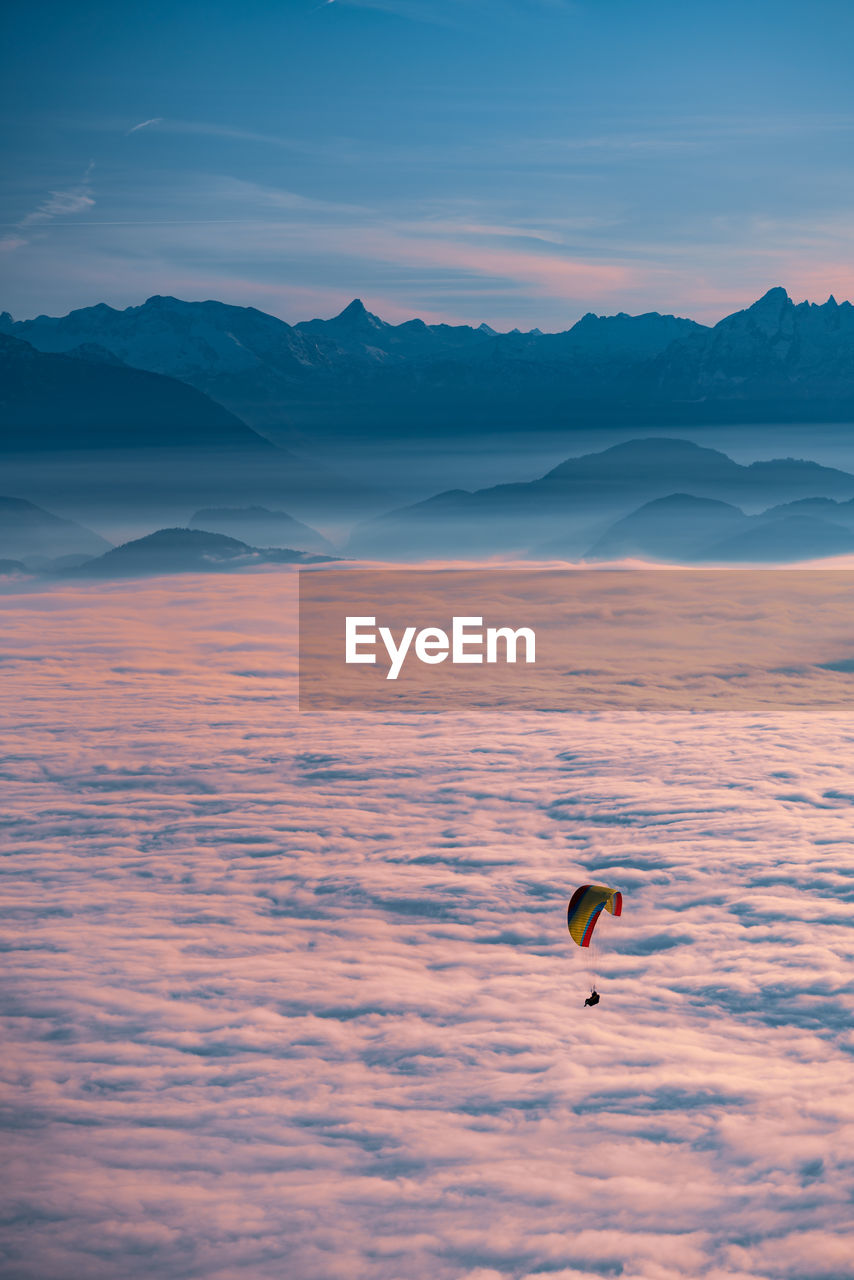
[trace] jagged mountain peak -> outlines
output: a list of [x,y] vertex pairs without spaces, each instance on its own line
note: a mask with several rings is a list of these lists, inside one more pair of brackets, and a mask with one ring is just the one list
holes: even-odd
[[793,302],[784,286],[777,285],[770,288],[755,302],[751,306],[748,310],[756,311],[771,306],[778,306]]
[[387,327],[385,322],[375,315],[367,310],[360,298],[356,298],[335,317],[332,323],[339,325],[345,325],[350,328],[363,328],[367,327],[378,329]]

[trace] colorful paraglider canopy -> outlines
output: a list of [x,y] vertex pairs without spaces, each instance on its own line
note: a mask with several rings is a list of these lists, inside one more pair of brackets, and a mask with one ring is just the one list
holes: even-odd
[[568,906],[567,915],[567,923],[569,932],[574,941],[581,947],[588,947],[595,927],[603,908],[615,916],[620,916],[622,911],[622,894],[617,890],[602,885],[581,885],[573,894]]

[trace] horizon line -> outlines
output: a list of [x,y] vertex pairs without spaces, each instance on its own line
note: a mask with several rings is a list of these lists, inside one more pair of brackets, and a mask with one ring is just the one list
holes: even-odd
[[52,315],[44,311],[17,320],[10,311],[0,312],[15,324],[27,324],[41,319],[62,320],[77,312],[105,308],[119,314],[132,310],[138,310],[157,300],[177,302],[187,306],[200,306],[210,304],[246,310],[253,310],[277,320],[291,329],[318,322],[330,323],[358,305],[362,311],[389,327],[397,328],[420,321],[429,329],[441,326],[486,330],[494,336],[526,335],[535,334],[547,336],[568,332],[590,316],[596,319],[615,319],[622,316],[632,319],[654,316],[689,321],[703,328],[712,329],[730,317],[751,309],[771,295],[781,292],[794,307],[806,306],[821,308],[832,302],[838,307],[854,305],[849,299],[838,301],[834,293],[830,293],[824,302],[815,302],[805,298],[797,303],[783,285],[773,285],[747,305],[727,313],[711,325],[668,311],[629,312],[621,310],[601,313],[588,310],[565,329],[547,330],[535,325],[526,331],[518,327],[500,330],[484,321],[478,324],[468,321],[425,321],[417,314],[396,323],[384,320],[382,316],[366,307],[361,297],[356,296],[337,313],[327,317],[317,316],[292,322],[252,304],[228,302],[216,297],[188,299],[171,294],[152,294],[139,303],[131,303],[124,307],[117,307],[104,301],[72,308],[63,315]]

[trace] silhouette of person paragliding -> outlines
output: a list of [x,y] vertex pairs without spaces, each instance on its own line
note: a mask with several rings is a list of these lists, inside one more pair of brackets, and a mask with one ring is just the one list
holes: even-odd
[[[622,893],[618,890],[607,886],[586,884],[578,887],[572,895],[567,908],[567,926],[571,939],[581,948],[589,948],[596,924],[603,910],[616,917],[622,914]],[[593,985],[590,996],[584,1001],[584,1007],[595,1007],[600,1001],[600,996]],[[595,970],[588,975],[595,978]]]

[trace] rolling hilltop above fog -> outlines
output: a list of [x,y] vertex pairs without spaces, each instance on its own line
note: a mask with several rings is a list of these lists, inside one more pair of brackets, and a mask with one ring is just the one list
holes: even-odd
[[296,547],[304,551],[325,554],[334,550],[332,544],[316,530],[282,511],[272,511],[259,506],[244,508],[212,508],[199,510],[192,517],[189,523],[192,529],[200,529],[219,533],[256,547],[275,548]]
[[278,533],[296,534],[297,547],[286,545],[281,536],[260,546],[222,534],[204,526],[159,529],[115,547],[102,537],[72,521],[68,521],[23,500],[0,496],[0,576],[37,573],[51,576],[104,577],[152,576],[168,573],[231,572],[264,564],[311,564],[335,558],[314,552],[313,544],[326,542],[314,531],[281,513],[266,513],[279,515]]
[[788,562],[854,553],[854,500],[843,503],[827,500],[828,510],[817,516],[810,509],[815,500],[786,504],[750,517],[732,504],[683,494],[675,494],[649,502],[613,525],[588,550],[584,558],[591,561],[635,558],[666,563]]
[[[488,555],[520,555],[538,558],[601,559],[635,556],[676,562],[705,559],[746,560],[753,544],[757,560],[802,559],[854,550],[854,474],[796,459],[775,459],[742,466],[721,452],[678,439],[654,438],[631,441],[565,461],[537,480],[471,491],[452,490],[359,525],[351,535],[347,554],[399,560],[434,557],[471,558]],[[768,508],[791,502],[799,508],[778,510],[759,535],[753,532]]]
[[[802,460],[776,459],[741,465],[720,452],[678,439],[650,438],[629,441],[606,450],[568,459],[537,480],[474,491],[452,490],[357,525],[343,553],[350,558],[385,561],[458,560],[494,557],[598,562],[632,559],[675,564],[785,563],[854,554],[854,474]],[[285,512],[257,507],[199,509],[184,526],[157,529],[114,548],[98,535],[20,499],[0,498],[0,574],[30,571],[104,577],[186,572],[231,572],[264,564],[299,564],[334,558],[338,549],[314,529]]]
[[115,578],[182,573],[232,572],[267,564],[309,564],[327,561],[332,558],[289,548],[258,548],[224,535],[199,529],[169,528],[159,530],[111,549],[100,556],[68,569],[66,573],[78,577]]
[[349,435],[360,430],[399,436],[495,429],[523,424],[574,426],[616,423],[683,424],[742,422],[836,421],[854,418],[854,307],[849,303],[795,304],[782,288],[773,288],[753,305],[708,327],[666,314],[586,316],[562,333],[498,333],[486,326],[427,324],[417,318],[394,326],[369,313],[357,299],[335,318],[291,325],[253,308],[159,297],[121,311],[99,303],[58,318],[44,316],[17,322],[6,312],[0,318],[0,332],[22,339],[44,352],[108,353],[125,364],[190,384],[257,430],[278,440]]

